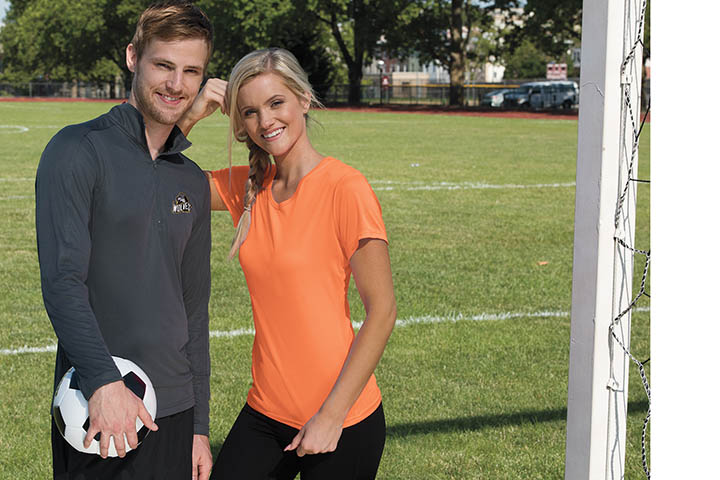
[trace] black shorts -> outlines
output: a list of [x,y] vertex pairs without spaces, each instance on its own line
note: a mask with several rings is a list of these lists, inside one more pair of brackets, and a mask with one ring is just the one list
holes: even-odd
[[164,480],[169,479],[190,480],[192,471],[192,450],[194,430],[194,416],[192,408],[176,414],[157,419],[158,431],[149,432],[138,448],[127,453],[124,458],[117,457],[104,459],[98,455],[78,452],[66,442],[52,421],[52,444],[54,480]]
[[302,480],[370,480],[375,478],[385,444],[385,419],[381,404],[372,414],[357,424],[344,428],[335,451],[321,454],[309,454],[299,458],[295,451],[283,452],[284,448],[290,443],[299,430],[270,418],[245,405],[227,437],[220,451],[212,470],[211,480],[292,480],[300,472]]

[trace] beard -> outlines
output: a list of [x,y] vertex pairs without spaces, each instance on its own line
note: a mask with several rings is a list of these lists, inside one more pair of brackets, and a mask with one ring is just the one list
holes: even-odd
[[133,76],[132,86],[132,90],[138,109],[142,115],[155,122],[164,125],[175,125],[182,116],[191,106],[192,102],[187,102],[185,108],[181,109],[173,109],[163,110],[154,100],[154,93],[149,85],[145,84],[142,80],[142,76],[140,70]]

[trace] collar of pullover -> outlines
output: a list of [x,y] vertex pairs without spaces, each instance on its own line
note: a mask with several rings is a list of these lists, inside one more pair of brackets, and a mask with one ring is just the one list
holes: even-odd
[[[128,103],[123,103],[112,108],[110,112],[111,117],[127,135],[144,149],[148,150],[145,132],[145,124],[142,114],[133,106]],[[167,140],[163,149],[159,154],[157,159],[163,158],[165,160],[173,162],[182,163],[182,157],[177,154],[191,146],[191,142],[186,138],[176,124],[173,128]]]

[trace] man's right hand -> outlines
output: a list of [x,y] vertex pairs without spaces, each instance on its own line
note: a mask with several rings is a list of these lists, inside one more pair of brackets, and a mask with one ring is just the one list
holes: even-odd
[[95,435],[100,432],[100,456],[107,459],[110,442],[112,436],[119,457],[124,457],[126,453],[125,444],[125,438],[132,449],[137,448],[136,418],[140,418],[144,425],[152,431],[157,431],[158,428],[141,400],[119,380],[102,386],[95,391],[88,402],[90,425],[84,441],[85,448],[89,447]]

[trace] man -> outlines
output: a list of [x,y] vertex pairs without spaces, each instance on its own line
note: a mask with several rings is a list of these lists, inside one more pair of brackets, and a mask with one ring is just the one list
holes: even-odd
[[[197,96],[212,49],[212,26],[203,11],[185,1],[152,4],[139,18],[135,34],[125,53],[128,68],[134,74],[129,101],[88,122],[63,128],[49,143],[40,159],[36,182],[36,226],[43,299],[59,341],[54,385],[72,365],[79,375],[79,386],[89,403],[90,424],[85,441],[86,448],[99,433],[100,456],[77,452],[66,443],[53,424],[52,434],[54,478],[111,479],[117,478],[208,479],[212,461],[209,445],[209,374],[208,305],[210,290],[210,202],[208,182],[200,168],[180,152],[191,145],[175,124]],[[139,365],[150,377],[156,392],[158,407],[155,423],[139,400],[124,384],[111,356],[125,357]],[[138,416],[151,431],[138,447],[135,423]],[[106,458],[112,440],[120,458]],[[132,450],[125,450],[125,437]]]

